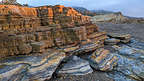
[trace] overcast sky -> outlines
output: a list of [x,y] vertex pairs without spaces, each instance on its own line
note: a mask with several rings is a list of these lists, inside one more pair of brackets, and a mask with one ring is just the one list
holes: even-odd
[[124,15],[136,17],[144,17],[144,0],[17,0],[18,2],[24,4],[22,3],[27,3],[32,6],[50,5],[54,5],[58,4],[68,6],[77,6],[84,7],[91,10],[96,9],[98,10],[99,9],[107,10],[112,11],[121,11]]

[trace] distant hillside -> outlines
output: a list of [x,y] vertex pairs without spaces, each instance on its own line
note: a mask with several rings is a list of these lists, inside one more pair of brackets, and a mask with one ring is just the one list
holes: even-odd
[[84,15],[92,16],[99,15],[108,14],[115,13],[115,12],[104,10],[89,10],[83,7],[72,7],[79,12]]
[[91,19],[91,20],[93,23],[104,22],[119,23],[144,23],[144,18],[140,18],[132,17],[125,16],[120,12],[116,12],[104,10],[89,10],[83,7],[72,7],[79,12],[84,15],[92,16]]
[[83,7],[72,7],[79,12],[84,15],[93,16],[97,15],[96,14],[87,9]]
[[93,23],[104,22],[119,23],[144,23],[144,18],[140,18],[132,17],[125,16],[120,12],[116,12],[118,13],[114,13],[104,14],[98,15],[91,17],[91,20]]

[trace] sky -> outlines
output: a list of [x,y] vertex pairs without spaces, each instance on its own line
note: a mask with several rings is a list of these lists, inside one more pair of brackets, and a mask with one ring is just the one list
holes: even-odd
[[36,6],[49,5],[56,5],[58,4],[68,6],[75,6],[84,7],[90,10],[95,10],[93,9],[100,10],[105,10],[114,11],[116,12],[121,11],[124,15],[128,16],[137,17],[144,17],[144,0],[17,0],[17,2],[24,4],[26,3],[32,6]]

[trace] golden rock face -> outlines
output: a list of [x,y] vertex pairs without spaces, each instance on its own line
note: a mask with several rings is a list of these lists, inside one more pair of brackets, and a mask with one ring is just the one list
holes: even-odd
[[9,15],[9,14],[13,16],[18,16],[27,17],[34,16],[32,17],[37,17],[38,14],[36,8],[20,7],[21,6],[11,5],[0,5],[0,14],[3,15]]
[[36,27],[41,26],[45,26],[57,24],[60,24],[64,26],[74,26],[76,24],[78,25],[87,23],[89,22],[89,18],[88,16],[84,16],[77,12],[77,11],[70,7],[64,7],[63,5],[49,6],[44,6],[33,8],[26,7],[22,6],[14,5],[0,5],[0,26],[1,30],[8,31],[17,32],[15,31],[23,32],[27,32],[26,29],[31,30],[36,29]]
[[[45,48],[59,47],[60,48],[64,46],[70,45],[76,47],[80,44],[82,46],[77,49],[82,48],[87,52],[97,49],[97,47],[101,47],[105,44],[103,44],[104,39],[106,39],[106,33],[104,32],[98,32],[98,26],[94,25],[89,22],[89,18],[88,16],[84,16],[72,8],[70,7],[64,7],[63,5],[49,6],[44,6],[32,8],[22,6],[14,5],[0,5],[0,29],[1,33],[5,33],[7,34],[5,38],[1,38],[5,40],[0,41],[1,46],[0,50],[2,50],[0,53],[2,53],[1,56],[2,57],[12,56],[22,54],[29,54],[32,52],[37,52],[39,53],[44,52]],[[90,45],[86,46],[84,46],[88,44]],[[13,36],[9,36],[9,34],[11,35]],[[4,37],[2,36],[0,36],[0,37]],[[72,49],[68,50],[69,51]]]

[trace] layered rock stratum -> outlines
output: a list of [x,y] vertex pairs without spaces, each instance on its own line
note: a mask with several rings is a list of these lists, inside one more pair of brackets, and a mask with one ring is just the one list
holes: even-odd
[[[1,32],[0,39],[0,59],[0,73],[0,80],[3,81],[40,81],[49,80],[52,76],[55,71],[62,61],[72,55],[76,55],[94,51],[95,50],[99,48],[104,46],[104,41],[107,37],[106,32],[99,31],[98,27],[90,22],[90,18],[88,16],[84,16],[72,8],[70,7],[65,7],[61,5],[51,6],[44,6],[32,8],[22,6],[14,5],[0,5],[0,34]],[[78,73],[74,73],[75,71],[70,74],[80,74],[82,75],[87,74],[92,72],[92,70],[88,62],[84,60],[84,67],[85,65],[88,67],[80,68],[83,70],[77,69],[76,69]],[[82,64],[83,64],[83,60],[79,59],[77,60]],[[79,66],[75,66],[73,67],[77,67]],[[68,72],[71,70],[67,71]],[[90,71],[88,72],[85,71]]]
[[[43,6],[31,8],[23,6],[13,5],[6,5],[2,4],[4,5],[0,5],[0,63],[0,81],[46,81],[51,80],[52,76],[67,75],[86,75],[91,73],[97,70],[104,72],[106,71],[108,75],[117,81],[143,81],[144,75],[143,69],[144,63],[143,65],[144,44],[131,39],[131,35],[127,34],[123,34],[109,33],[106,36],[106,32],[100,31],[98,26],[92,23],[89,16],[84,16],[72,8],[70,7],[64,7],[63,5],[49,6]],[[115,45],[109,48],[115,49],[113,53],[110,51],[104,48],[104,42],[109,45]]]

